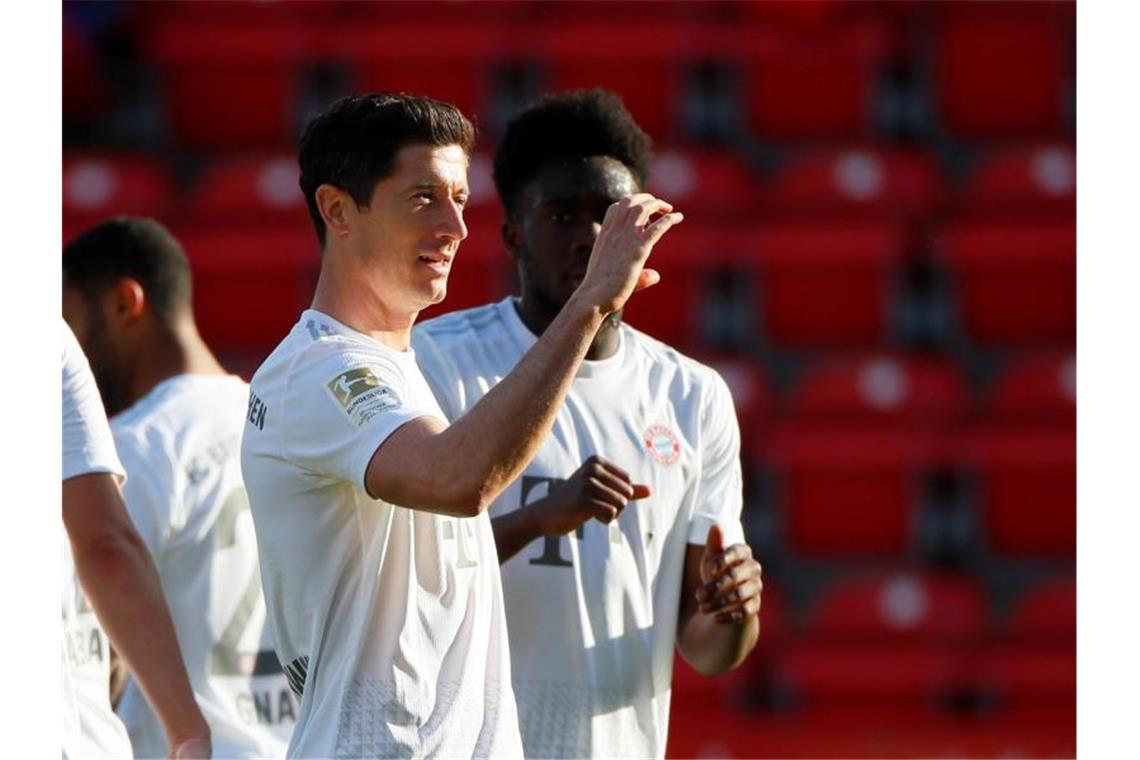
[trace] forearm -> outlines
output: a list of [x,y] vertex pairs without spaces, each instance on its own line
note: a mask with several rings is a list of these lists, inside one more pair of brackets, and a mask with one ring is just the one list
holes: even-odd
[[717,623],[713,616],[693,614],[679,627],[677,645],[686,661],[699,672],[708,676],[720,675],[737,667],[754,648],[759,636],[759,616],[751,615],[742,623]]
[[195,701],[179,648],[173,625],[153,562],[141,540],[124,532],[96,544],[75,548],[75,564],[80,581],[100,621],[117,651],[138,681],[147,698],[158,714],[168,736],[172,738],[202,733],[207,728]]
[[505,563],[533,541],[544,536],[543,527],[539,512],[534,505],[529,505],[492,519],[491,523],[500,564]]
[[[585,299],[572,298],[515,368],[480,401],[439,436],[436,443],[442,456],[434,461],[445,463],[452,472],[440,473],[445,478],[453,478],[476,496],[480,509],[485,507],[522,472],[550,431],[556,415],[577,370],[604,317],[600,309],[588,306]],[[464,452],[462,457],[455,456],[454,452]]]

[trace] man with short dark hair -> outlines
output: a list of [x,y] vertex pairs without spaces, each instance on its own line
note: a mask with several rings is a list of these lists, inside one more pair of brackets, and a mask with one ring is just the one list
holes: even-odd
[[[221,757],[283,757],[294,724],[297,707],[269,638],[254,530],[241,477],[239,447],[248,400],[248,385],[222,367],[196,330],[191,303],[192,284],[189,263],[179,243],[160,223],[150,219],[118,218],[94,227],[70,242],[63,252],[64,313],[88,355],[102,396],[109,410],[116,448],[128,474],[123,494],[129,512],[158,569],[195,696],[211,728],[214,750]],[[137,757],[162,756],[167,745],[162,726],[133,678],[127,682],[117,707]]]
[[[758,640],[761,572],[743,538],[739,431],[729,390],[716,372],[623,323],[617,309],[600,325],[548,437],[518,480],[489,507],[502,569],[513,673],[525,752],[528,757],[664,757],[674,647],[699,671],[713,676],[738,666]],[[601,90],[549,95],[511,121],[495,157],[495,181],[508,216],[501,235],[518,265],[520,296],[430,320],[417,327],[412,340],[423,371],[448,418],[461,420],[493,394],[531,346],[543,340],[589,270],[591,251],[604,233],[608,206],[644,188],[650,164],[650,142],[616,95]]]
[[419,311],[444,299],[450,267],[467,232],[463,219],[473,127],[453,106],[426,98],[378,93],[342,99],[308,124],[300,149],[301,184],[323,247],[321,270],[312,305],[254,375],[241,458],[258,536],[265,588],[279,653],[302,704],[290,755],[330,757],[521,756],[497,557],[486,506],[519,474],[548,432],[571,379],[604,317],[621,307],[635,289],[656,283],[657,273],[642,268],[655,242],[681,218],[668,204],[644,193],[614,200],[581,284],[519,366],[463,418],[448,425],[410,350],[410,330]]

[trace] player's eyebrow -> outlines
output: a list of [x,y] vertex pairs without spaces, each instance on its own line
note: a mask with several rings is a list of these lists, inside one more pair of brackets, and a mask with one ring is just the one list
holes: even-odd
[[[441,180],[439,181],[425,181],[415,183],[407,187],[407,190],[434,190],[447,189],[449,185],[446,181]],[[470,194],[469,188],[464,186],[458,189],[465,194]]]

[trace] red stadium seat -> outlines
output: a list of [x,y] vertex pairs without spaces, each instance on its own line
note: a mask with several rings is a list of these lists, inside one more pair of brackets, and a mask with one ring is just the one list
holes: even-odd
[[1074,218],[1076,210],[1076,159],[1072,145],[1045,144],[990,151],[984,155],[968,177],[957,200],[961,210],[982,214],[1028,214],[1063,219]]
[[975,640],[985,632],[987,625],[986,601],[982,587],[971,578],[962,575],[898,572],[864,574],[839,581],[824,592],[808,620],[805,633],[812,637],[848,642],[860,640],[877,644],[895,643],[899,644],[927,642],[963,643]]
[[1067,10],[1062,3],[1010,2],[1002,3],[941,3],[941,15],[934,27],[937,33],[933,80],[942,124],[954,135],[975,138],[1012,135],[1056,133],[1062,126],[1066,94],[1070,91],[1075,68],[1075,51],[1071,39],[1066,39],[1065,28],[1071,29],[1073,23],[1064,21]]
[[160,24],[146,40],[150,56],[157,66],[161,79],[160,92],[165,102],[167,124],[181,145],[206,150],[268,147],[295,143],[300,131],[298,121],[302,69],[313,60],[316,49],[311,25],[297,23],[253,24],[186,22]]
[[190,261],[195,283],[194,308],[199,327],[206,342],[220,351],[270,350],[284,337],[311,300],[320,261],[319,246],[311,227],[301,222],[292,226],[192,227],[172,230],[183,245]]
[[859,702],[888,701],[885,709],[892,709],[900,703],[931,699],[952,692],[965,681],[963,657],[956,650],[942,645],[895,645],[888,643],[827,643],[806,639],[791,645],[777,665],[777,680],[800,701],[811,703],[839,700]]
[[701,53],[710,33],[707,27],[647,22],[634,24],[577,23],[541,27],[533,33],[532,50],[546,73],[545,89],[550,91],[602,87],[617,92],[642,128],[658,139],[672,136],[678,126],[684,80],[683,67],[685,59]]
[[885,28],[877,23],[838,27],[825,27],[798,35],[761,26],[742,30],[734,46],[739,55],[745,94],[752,130],[762,137],[796,141],[857,137],[870,134],[873,129],[875,96],[881,67],[890,53],[892,42]]
[[795,156],[777,171],[763,195],[763,206],[766,214],[782,216],[792,213],[855,217],[870,214],[909,217],[926,215],[941,201],[943,190],[939,169],[932,156],[919,152],[862,147],[811,151]]
[[648,191],[669,201],[679,210],[691,215],[699,214],[702,218],[723,217],[731,219],[747,218],[759,211],[760,187],[757,177],[742,155],[728,151],[669,149],[658,148],[655,153],[647,187]]
[[1076,422],[1076,358],[1070,353],[1025,356],[1014,360],[1005,369],[988,393],[985,408],[987,418],[1002,422],[1073,426]]
[[221,223],[249,224],[254,223],[297,223],[308,218],[306,203],[298,185],[299,169],[295,155],[280,154],[250,155],[227,159],[220,159],[210,164],[194,184],[189,194],[185,211],[188,221],[199,225],[213,225]]
[[506,61],[517,59],[519,47],[527,35],[506,24],[484,23],[474,26],[457,26],[450,22],[429,25],[421,23],[350,23],[332,28],[322,35],[323,55],[328,59],[349,64],[354,69],[354,90],[359,91],[381,90],[425,95],[454,104],[466,115],[484,123],[491,110],[495,66]]
[[967,407],[966,380],[960,369],[949,360],[882,354],[875,355],[842,356],[826,359],[810,367],[795,384],[789,412],[799,420],[843,421],[881,423],[947,421],[964,415]]
[[936,438],[921,429],[886,429],[856,425],[839,427],[807,423],[776,426],[766,437],[765,458],[777,476],[785,533],[791,548],[804,557],[898,555],[906,552],[917,532],[918,508],[923,491],[921,476],[934,462]]
[[1075,577],[1067,576],[1044,582],[1024,593],[1013,611],[1005,631],[1006,638],[1028,641],[1076,642],[1077,633],[1077,589]]
[[1076,264],[1075,225],[1071,222],[960,222],[943,229],[933,242],[939,258],[948,271],[956,287],[956,300],[963,328],[969,337],[981,343],[1010,345],[1019,344],[1069,342],[1075,338],[1076,306]]
[[1013,642],[986,647],[975,656],[972,663],[973,681],[979,690],[1000,700],[1003,705],[1014,706],[1045,702],[1068,704],[1075,703],[1077,682],[1076,665],[1076,640],[1065,644],[1030,645],[1024,642]]
[[762,328],[770,340],[782,346],[807,347],[879,344],[886,340],[897,267],[905,252],[905,234],[903,228],[887,223],[865,222],[840,223],[822,222],[816,223],[764,225],[749,231],[744,242],[750,255],[739,260],[740,265],[754,267],[758,291],[757,302]]
[[163,221],[170,212],[173,197],[169,175],[161,164],[145,156],[121,154],[71,153],[63,158],[63,219],[65,231],[77,232],[115,215],[150,216]]
[[978,496],[990,548],[1001,554],[1043,558],[1074,557],[1076,546],[1076,430],[1028,429],[1003,429],[982,425],[958,436],[954,443],[958,450],[959,466],[978,476]]

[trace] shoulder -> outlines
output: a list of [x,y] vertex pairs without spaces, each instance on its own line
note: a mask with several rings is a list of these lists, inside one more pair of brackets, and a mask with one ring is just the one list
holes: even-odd
[[658,375],[661,380],[679,385],[687,391],[708,397],[729,396],[728,387],[720,373],[711,366],[683,353],[677,349],[628,325],[623,324],[623,336],[631,353],[631,359]]
[[497,328],[501,324],[500,303],[493,303],[477,307],[451,312],[416,325],[412,332],[412,340],[418,351],[420,345],[430,345],[445,346],[466,341],[473,335],[482,335]]

